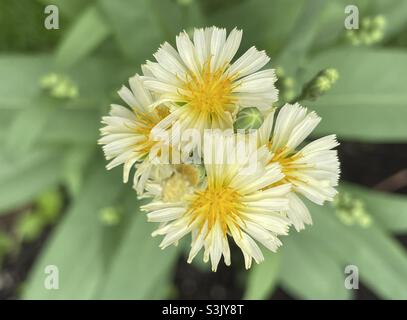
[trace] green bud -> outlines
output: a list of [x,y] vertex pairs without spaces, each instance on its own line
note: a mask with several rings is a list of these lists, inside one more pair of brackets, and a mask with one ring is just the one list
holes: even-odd
[[329,68],[325,70],[325,74],[328,79],[330,80],[331,84],[335,83],[338,79],[339,78],[339,74],[337,70],[333,68]]
[[304,99],[314,100],[329,90],[339,77],[337,70],[332,68],[328,68],[319,72],[314,78],[305,85],[302,92],[299,100]]
[[46,75],[40,79],[40,86],[44,89],[48,91],[51,96],[56,98],[63,99],[67,99],[65,98],[72,99],[78,97],[79,94],[78,87],[66,76],[54,73],[49,73],[51,74]]
[[382,40],[384,35],[384,32],[381,30],[374,30],[370,35],[370,39],[372,43],[376,43]]
[[366,228],[370,226],[372,222],[372,218],[371,217],[366,210],[364,202],[362,200],[353,198],[349,193],[341,193],[334,199],[334,206],[336,209],[336,214],[339,220],[343,223],[347,225],[352,225],[357,224],[364,228]]
[[280,78],[284,77],[285,73],[284,69],[282,68],[284,67],[278,66],[275,70],[276,75],[279,79]]
[[372,220],[370,216],[366,214],[367,215],[365,215],[359,219],[358,220],[360,226],[364,228],[367,228],[371,226],[372,222]]
[[291,77],[287,77],[283,79],[283,84],[285,88],[292,88],[294,85],[294,79]]
[[357,31],[353,30],[347,32],[346,37],[349,42],[356,46],[362,44],[367,45],[371,45],[378,42],[382,40],[384,35],[384,30],[386,23],[386,19],[383,15],[379,15],[374,17],[368,17],[364,18],[361,24],[361,28]]
[[47,89],[51,88],[57,84],[59,80],[59,76],[55,73],[50,73],[50,74],[43,76],[40,80],[40,86],[45,89]]
[[331,87],[331,83],[327,77],[320,77],[316,79],[315,85],[318,90],[320,94],[324,93],[330,89]]
[[62,196],[58,190],[52,190],[42,194],[41,196],[37,198],[35,202],[36,208],[36,212],[42,216],[47,222],[51,222],[55,220],[55,219],[59,214],[62,208],[63,202]]
[[373,18],[373,23],[375,27],[379,29],[383,29],[385,26],[387,22],[386,23],[386,18],[382,15],[377,15],[377,16]]
[[101,209],[99,214],[100,220],[104,225],[110,226],[114,226],[120,223],[121,219],[121,214],[117,208],[113,207],[108,207]]
[[262,124],[264,120],[264,118],[261,112],[255,107],[249,107],[243,109],[238,112],[236,120],[234,124],[234,126],[235,130],[240,129],[248,130],[251,129],[259,129]]
[[348,210],[340,209],[336,211],[337,216],[342,223],[349,226],[354,224],[355,223],[354,218],[350,213]]
[[285,101],[292,101],[295,97],[295,91],[291,89],[292,90],[286,90],[283,92],[283,96]]
[[44,220],[40,215],[35,212],[27,212],[18,219],[16,226],[16,233],[18,237],[24,241],[31,241],[37,238],[41,233],[46,224]]

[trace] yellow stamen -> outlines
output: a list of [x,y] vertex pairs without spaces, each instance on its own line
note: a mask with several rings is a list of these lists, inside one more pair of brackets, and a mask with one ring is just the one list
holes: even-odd
[[212,229],[215,223],[219,222],[224,235],[226,236],[228,224],[232,223],[237,225],[237,220],[240,220],[239,216],[239,212],[242,206],[240,193],[229,187],[209,185],[204,191],[195,192],[187,214],[191,215],[191,223],[197,220],[202,222],[202,227],[206,221],[207,222],[208,232]]
[[185,84],[182,96],[182,99],[192,107],[195,111],[207,113],[211,115],[219,115],[228,110],[227,106],[234,102],[231,96],[233,79],[225,75],[224,70],[226,68],[219,68],[215,71],[211,71],[211,65],[210,60],[204,64],[203,69],[200,75],[190,75],[188,80]]
[[139,141],[135,146],[134,144],[134,150],[138,153],[144,156],[148,154],[152,148],[157,142],[151,138],[151,132],[154,127],[163,119],[169,114],[168,108],[159,106],[151,113],[135,113],[137,120],[138,126],[134,130],[135,134],[142,136],[143,140]]

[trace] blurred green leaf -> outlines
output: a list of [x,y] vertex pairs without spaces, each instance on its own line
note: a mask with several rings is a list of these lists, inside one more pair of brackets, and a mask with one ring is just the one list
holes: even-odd
[[21,55],[0,55],[0,108],[27,108],[31,106],[34,97],[36,97],[41,91],[38,82],[41,76],[48,72],[51,68],[47,56],[41,55],[28,57]]
[[374,222],[381,228],[397,233],[405,233],[407,230],[407,197],[405,196],[377,191],[367,188],[348,183],[341,183],[341,190],[351,193],[355,197],[363,201],[368,213],[374,218]]
[[386,24],[384,38],[388,38],[392,37],[395,33],[402,33],[406,32],[402,29],[407,26],[407,2],[403,0],[390,0],[384,1],[378,0],[374,0],[372,4],[369,0],[369,4],[372,8],[372,15],[383,15],[386,20]]
[[38,150],[18,159],[10,159],[9,155],[0,151],[0,213],[7,213],[6,210],[14,208],[31,200],[45,190],[56,185],[61,177],[61,169],[62,159],[61,155],[49,151],[41,150]]
[[273,253],[269,251],[264,250],[263,253],[265,257],[265,261],[260,264],[253,265],[249,272],[246,289],[244,295],[244,299],[267,299],[271,295],[277,284],[278,278],[281,271],[281,253]]
[[66,68],[71,66],[89,54],[95,49],[107,38],[110,33],[110,29],[99,12],[96,6],[91,6],[81,13],[64,36],[60,43],[55,56],[56,65],[61,67]]
[[80,191],[83,185],[84,180],[86,171],[90,166],[95,154],[96,146],[92,148],[89,144],[73,145],[67,152],[66,156],[64,157],[63,172],[63,179],[64,183],[68,190],[70,196],[75,197],[80,194]]
[[394,240],[376,224],[374,224],[368,228],[364,228],[357,226],[348,227],[343,224],[336,218],[333,208],[328,206],[322,207],[308,203],[314,222],[313,227],[301,233],[313,238],[313,242],[314,248],[320,248],[325,247],[331,256],[333,257],[343,266],[352,264],[358,267],[361,280],[365,284],[380,297],[386,299],[407,299],[407,293],[407,252],[398,242]]
[[306,78],[310,78],[323,68],[334,67],[339,71],[339,79],[329,92],[314,102],[303,102],[303,104],[315,110],[323,119],[317,128],[315,134],[320,135],[335,133],[342,139],[377,142],[386,142],[407,141],[407,128],[405,120],[407,116],[407,93],[405,89],[405,83],[407,83],[407,53],[401,51],[386,49],[381,50],[365,49],[341,48],[326,52],[318,56],[308,64],[308,70]]
[[28,212],[21,216],[20,216],[16,224],[16,230],[15,230],[17,237],[23,241],[31,241],[35,239],[40,235],[42,230],[45,225],[44,219],[39,215],[32,212]]
[[9,125],[8,134],[5,143],[5,147],[7,152],[16,156],[20,156],[29,150],[37,141],[53,111],[53,102],[49,99],[36,99],[31,102],[31,106],[19,111],[19,112],[13,122]]
[[[18,51],[23,52],[37,52],[52,49],[60,37],[62,30],[45,30],[44,23],[45,16],[44,12],[45,6],[36,1],[30,0],[21,0],[17,1],[11,0],[2,0],[0,3],[0,52],[14,52]],[[72,2],[77,0],[64,1],[67,2]],[[51,1],[47,1],[47,6]]]
[[99,118],[99,113],[94,110],[88,109],[83,110],[77,109],[62,108],[54,111],[51,116],[41,135],[40,140],[44,142],[59,144],[63,143],[88,144],[95,145],[98,138],[101,118]]
[[277,64],[283,67],[286,72],[290,75],[292,75],[296,72],[298,67],[302,64],[306,56],[312,45],[315,38],[319,21],[326,6],[327,2],[323,0],[312,0],[306,2],[306,5],[303,5],[303,10],[299,15],[293,28],[291,31],[286,44],[283,49],[281,55],[277,59]]
[[[283,288],[296,297],[306,299],[351,299],[351,291],[344,288],[344,274],[340,265],[320,244],[313,241],[307,235],[308,229],[299,233],[291,232],[289,236],[283,239],[284,245],[281,251],[283,256],[280,277]],[[309,232],[316,232],[314,229]]]
[[[117,172],[108,173],[100,162],[96,164],[90,173],[81,194],[72,205],[65,218],[58,226],[32,271],[27,287],[24,293],[24,298],[31,299],[92,299],[98,294],[99,287],[105,279],[104,250],[102,243],[104,232],[104,226],[99,222],[98,213],[101,208],[112,204],[117,199],[124,187],[120,182],[120,178]],[[55,265],[59,271],[59,290],[47,290],[44,286],[45,275],[44,268],[48,265]]]
[[152,10],[151,1],[145,0],[132,1],[132,0],[113,1],[107,0],[98,0],[107,20],[112,27],[114,33],[118,44],[129,60],[140,62],[153,54],[163,39],[163,35],[160,26],[160,20],[154,14]]
[[[137,213],[138,215],[134,220],[128,232],[125,237],[112,265],[111,271],[106,280],[106,284],[103,290],[100,298],[105,299],[148,299],[152,297],[158,286],[167,286],[172,268],[176,260],[178,250],[174,246],[163,250],[159,249],[160,239],[151,237],[151,233],[157,226],[151,223],[146,222],[146,218],[143,214]],[[155,293],[155,298],[165,298],[165,296],[157,296]]]
[[229,31],[235,27],[243,29],[242,47],[247,48],[253,45],[261,49],[266,49],[268,54],[274,57],[281,49],[286,42],[299,16],[306,5],[306,1],[300,1],[294,5],[290,5],[288,1],[284,0],[247,0],[245,1],[237,1],[231,2],[229,6],[225,6],[216,11],[208,16],[208,25],[215,25],[219,27],[227,27]]
[[38,197],[35,201],[35,212],[43,219],[45,223],[53,223],[60,213],[63,205],[63,200],[61,192],[55,188],[46,191]]
[[[95,1],[93,0],[88,0],[85,2],[82,0],[68,0],[70,1],[62,0],[52,0],[52,4],[56,5],[59,9],[60,14],[69,18],[72,18],[78,15],[85,8],[90,5]],[[45,5],[51,4],[49,0],[38,0],[41,2]]]
[[3,141],[7,136],[9,131],[8,130],[10,125],[15,119],[17,115],[19,110],[2,108],[0,106],[0,142],[4,143],[3,142]]
[[[151,6],[150,14],[154,17],[160,27],[160,30],[166,41],[173,43],[175,42],[175,36],[183,30],[190,31],[192,28],[205,27],[205,18],[198,1],[194,0],[190,1],[190,3],[183,5],[179,3],[181,1],[173,0],[150,0]],[[158,48],[154,48],[154,51],[149,55],[152,55]]]
[[[0,55],[0,109],[4,109],[8,110],[17,108],[22,109],[32,108],[33,104],[43,100],[46,101],[46,92],[41,89],[40,80],[46,75],[56,70],[53,64],[53,58],[49,55],[35,55],[31,56],[15,55]],[[89,58],[68,69],[66,74],[79,89],[79,98],[69,101],[58,99],[54,99],[53,106],[56,110],[58,105],[65,105],[75,108],[99,108],[103,106],[102,102],[111,97],[127,77],[134,74],[135,70],[117,59],[93,58]]]
[[323,13],[318,20],[318,31],[313,44],[313,50],[317,51],[335,44],[342,41],[346,31],[344,27],[344,21],[347,15],[344,11],[346,6],[352,4],[357,6],[359,10],[359,16],[360,22],[366,17],[371,17],[379,15],[383,16],[386,20],[386,23],[384,35],[384,40],[389,38],[402,31],[403,26],[405,26],[407,22],[407,3],[403,0],[390,0],[386,1],[378,0],[353,0],[351,3],[347,0],[335,0],[331,1],[328,1]]

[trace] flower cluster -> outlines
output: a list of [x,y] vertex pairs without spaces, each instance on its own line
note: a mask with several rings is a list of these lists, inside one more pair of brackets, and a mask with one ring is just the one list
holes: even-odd
[[263,69],[270,60],[265,52],[252,47],[235,60],[243,32],[234,28],[228,36],[225,29],[212,28],[194,29],[192,40],[185,31],[176,37],[176,49],[168,43],[163,44],[154,55],[155,61],[148,61],[142,67],[142,74],[130,78],[128,87],[123,86],[118,93],[128,106],[112,105],[109,116],[103,116],[100,143],[109,162],[108,169],[123,165],[123,181],[127,182],[131,171],[134,167],[133,186],[139,197],[148,197],[152,201],[142,207],[149,221],[160,223],[153,236],[162,235],[161,249],[176,243],[190,233],[192,237],[188,263],[203,249],[205,262],[210,260],[214,272],[222,256],[226,265],[231,263],[229,243],[231,237],[243,253],[246,268],[250,268],[253,258],[258,264],[264,259],[258,243],[274,252],[282,244],[278,236],[287,235],[291,225],[298,231],[312,223],[311,215],[301,198],[305,197],[318,205],[334,199],[339,177],[339,162],[335,148],[338,144],[334,135],[327,136],[306,144],[305,140],[322,119],[298,104],[286,104],[278,110],[272,105],[278,100],[278,91],[275,87],[276,77],[273,69]]

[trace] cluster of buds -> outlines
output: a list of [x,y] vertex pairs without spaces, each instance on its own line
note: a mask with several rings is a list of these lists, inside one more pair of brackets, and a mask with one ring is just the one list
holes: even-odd
[[55,73],[50,73],[41,78],[40,83],[41,87],[48,92],[52,97],[60,99],[73,99],[78,97],[79,93],[78,87],[74,83],[70,78],[64,75],[59,74]]
[[304,86],[301,94],[298,100],[314,100],[326,93],[329,89],[330,90],[334,83],[338,80],[339,76],[337,70],[333,68],[328,68],[321,71]]
[[368,213],[362,200],[353,198],[349,193],[344,192],[338,194],[335,198],[333,204],[336,210],[337,216],[342,223],[346,225],[358,225],[364,228],[366,228],[370,226],[372,222],[372,218]]
[[365,17],[362,21],[360,29],[352,30],[347,30],[346,34],[346,38],[351,44],[356,46],[363,45],[371,45],[380,42],[383,38],[386,25],[386,21],[385,17],[381,15],[378,15],[374,17]]

